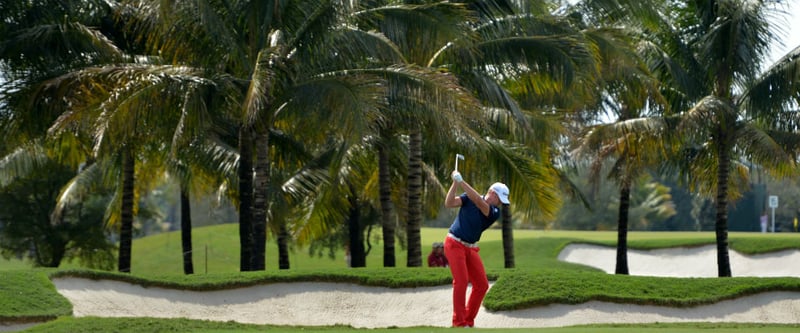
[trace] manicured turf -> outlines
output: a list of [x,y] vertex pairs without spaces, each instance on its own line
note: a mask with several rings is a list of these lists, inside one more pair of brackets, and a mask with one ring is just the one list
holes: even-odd
[[72,305],[56,291],[44,270],[29,270],[0,271],[0,323],[10,321],[37,321],[53,319],[58,316],[72,314]]
[[[516,267],[525,269],[538,267],[543,264],[550,265],[560,250],[570,242],[578,241],[611,246],[616,246],[617,232],[514,230]],[[239,254],[238,227],[235,223],[211,226],[193,230],[195,274],[239,272]],[[183,274],[179,232],[170,232],[135,240],[133,247],[132,272],[138,275],[148,275]],[[630,232],[629,237],[629,248],[644,249],[715,244],[714,232]],[[731,249],[744,253],[761,253],[790,248],[800,248],[800,233],[782,233],[770,234],[732,232],[729,237]],[[334,253],[335,258],[331,259],[327,254],[310,256],[306,248],[294,250],[290,255],[291,270],[313,270],[325,268],[345,268],[343,248]],[[500,229],[491,229],[486,231],[481,240],[481,253],[488,269],[503,269],[502,235]],[[427,255],[433,242],[442,241],[448,230],[439,228],[422,228],[421,233],[423,257]],[[373,240],[371,251],[367,258],[367,267],[383,267],[383,246]],[[277,271],[277,246],[271,236],[267,242],[267,271]],[[405,250],[398,244],[395,255],[397,267],[405,267],[407,259]],[[372,236],[380,235],[380,231],[375,231]],[[537,242],[528,242],[524,240],[537,240]]]

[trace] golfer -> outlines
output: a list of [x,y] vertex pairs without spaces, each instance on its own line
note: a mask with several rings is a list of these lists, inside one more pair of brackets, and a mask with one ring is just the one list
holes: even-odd
[[[453,181],[445,199],[445,206],[449,208],[460,207],[458,214],[450,228],[445,241],[445,255],[450,265],[451,273],[453,277],[453,309],[452,326],[457,327],[473,327],[476,317],[489,286],[483,263],[479,255],[478,242],[483,231],[490,227],[500,216],[500,204],[509,204],[509,189],[504,183],[495,183],[491,185],[486,194],[482,196],[477,192],[464,180],[458,171],[453,171],[452,176]],[[472,287],[468,302],[466,296],[467,288],[470,282]],[[464,193],[456,196],[456,186],[460,186]]]

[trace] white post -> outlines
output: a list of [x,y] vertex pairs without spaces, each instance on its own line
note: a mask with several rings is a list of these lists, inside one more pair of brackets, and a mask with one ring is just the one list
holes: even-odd
[[771,227],[773,234],[775,231],[775,209],[774,207],[770,210],[772,210],[772,221]]
[[778,201],[778,196],[774,195],[770,195],[768,199],[769,203],[769,207],[771,208],[772,212],[772,229],[771,227],[773,234],[776,230],[775,229],[775,209],[776,207],[777,209],[779,200]]

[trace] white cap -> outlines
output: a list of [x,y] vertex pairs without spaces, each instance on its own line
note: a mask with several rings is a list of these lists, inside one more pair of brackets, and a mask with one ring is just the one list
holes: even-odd
[[491,185],[490,188],[492,190],[498,195],[498,197],[503,204],[510,204],[509,197],[509,189],[505,184],[498,182]]

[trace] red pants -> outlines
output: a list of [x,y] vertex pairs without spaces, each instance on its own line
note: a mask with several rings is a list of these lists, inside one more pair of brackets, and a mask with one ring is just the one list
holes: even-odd
[[[479,247],[469,247],[447,236],[444,245],[444,251],[450,265],[449,267],[453,278],[453,310],[452,325],[456,327],[470,326],[474,326],[474,321],[480,308],[485,295],[489,287],[488,281],[482,261],[479,255]],[[466,295],[468,283],[472,283],[472,290],[470,294],[468,303],[466,301]]]

